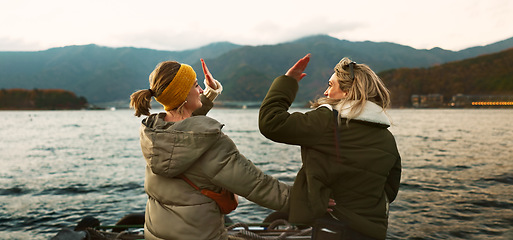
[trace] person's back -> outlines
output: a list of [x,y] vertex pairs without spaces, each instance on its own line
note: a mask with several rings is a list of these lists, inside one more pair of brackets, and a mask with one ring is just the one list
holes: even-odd
[[394,138],[388,129],[390,122],[384,111],[390,103],[388,91],[377,75],[364,64],[357,64],[345,58],[334,68],[335,72],[328,81],[328,87],[324,94],[327,98],[320,98],[312,104],[313,110],[306,112],[287,112],[298,90],[298,83],[305,75],[304,71],[310,59],[309,54],[296,63],[286,74],[275,79],[261,105],[259,115],[259,127],[262,134],[273,141],[301,146],[301,150],[303,166],[297,175],[291,193],[289,222],[313,224],[315,220],[325,217],[326,201],[332,197],[336,203],[328,219],[350,227],[346,230],[363,239],[370,238],[385,239],[388,221],[388,204],[394,200],[398,192],[401,169],[401,161]]
[[[232,140],[221,131],[223,125],[214,119],[204,116],[195,116],[195,113],[206,114],[205,106],[210,106],[218,93],[210,89],[204,94],[201,88],[197,85],[194,72],[190,66],[173,62],[165,62],[158,65],[150,77],[151,88],[133,93],[131,105],[136,109],[136,115],[150,115],[142,121],[140,130],[141,148],[146,162],[145,189],[148,195],[145,218],[145,239],[226,239],[227,235],[224,225],[224,216],[218,203],[203,193],[208,190],[214,193],[225,192],[230,199],[234,199],[234,193],[263,206],[282,211],[288,208],[289,186],[265,174],[239,152]],[[153,95],[164,107],[166,112],[155,114],[148,114],[149,102]],[[204,65],[206,78],[212,80],[205,85],[221,88],[220,83],[214,80]]]
[[[374,237],[381,236],[386,233],[388,217],[387,213],[388,203],[394,199],[398,191],[394,190],[397,186],[388,188],[388,178],[391,171],[400,161],[394,138],[386,128],[381,125],[368,122],[361,122],[353,119],[347,126],[343,124],[336,130],[326,130],[323,137],[316,139],[311,139],[316,142],[311,145],[301,145],[303,168],[298,174],[297,179],[305,178],[307,184],[303,185],[295,184],[291,202],[290,221],[311,223],[322,214],[323,206],[326,198],[333,198],[337,204],[333,209],[332,215],[338,219],[346,223],[352,228],[360,232],[372,232]],[[311,211],[305,211],[306,204],[319,207],[310,207]],[[338,145],[333,142],[335,138],[339,139]],[[309,199],[308,204],[300,199]],[[318,198],[310,196],[323,196]],[[333,121],[333,127],[337,124]]]
[[224,228],[224,219],[216,202],[202,194],[178,176],[182,173],[191,181],[201,189],[207,189],[217,192],[224,188],[266,207],[283,211],[287,207],[288,191],[289,187],[266,175],[240,154],[231,139],[221,132],[222,125],[215,120],[205,116],[195,116],[176,123],[165,122],[162,115],[155,114],[143,121],[141,141],[141,146],[147,163],[146,172],[145,189],[149,196],[147,207],[146,231],[145,236],[153,236],[157,239],[223,239],[227,237]]

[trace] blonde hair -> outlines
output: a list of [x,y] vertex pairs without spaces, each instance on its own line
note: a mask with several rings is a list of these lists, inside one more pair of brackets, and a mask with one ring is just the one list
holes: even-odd
[[[177,74],[181,66],[181,64],[175,61],[166,61],[158,64],[149,76],[149,80],[150,88],[145,90],[140,90],[133,93],[130,97],[130,108],[136,109],[134,115],[139,117],[143,115],[149,116],[150,114],[149,110],[151,109],[151,100],[152,96],[157,97],[161,95]],[[181,111],[183,107],[183,103],[182,105],[178,107],[178,110]]]
[[[384,112],[390,105],[390,93],[380,78],[372,71],[370,67],[365,64],[358,64],[353,62],[348,58],[343,58],[334,68],[335,73],[341,90],[347,93],[346,97],[342,99],[334,99],[323,97],[311,103],[311,107],[315,108],[323,104],[328,104],[340,108],[350,103],[351,107],[347,116],[347,123],[361,114],[367,101],[370,101],[383,108]],[[340,115],[342,109],[337,109]]]

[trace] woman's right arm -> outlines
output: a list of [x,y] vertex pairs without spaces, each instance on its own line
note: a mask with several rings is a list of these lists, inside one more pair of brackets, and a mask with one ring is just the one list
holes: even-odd
[[294,78],[284,75],[275,79],[270,88],[261,105],[259,112],[259,119],[258,123],[260,132],[267,138],[274,141],[284,143],[298,145],[308,145],[317,144],[319,139],[323,137],[330,124],[332,124],[333,113],[330,109],[323,107],[304,113],[300,112],[289,113],[289,108],[295,98],[296,93],[298,89],[298,83]]
[[294,100],[299,87],[298,82],[307,75],[304,71],[310,59],[310,54],[308,54],[288,70],[286,74],[275,79],[269,89],[267,94],[262,102],[259,112],[259,128],[261,133],[270,140],[283,143],[299,145],[308,145],[318,143],[318,139],[322,137],[331,122],[332,116],[332,112],[330,109],[323,107],[304,113],[299,112],[289,113],[288,110]]
[[206,174],[209,178],[212,184],[226,189],[255,203],[264,207],[284,212],[288,211],[288,201],[290,193],[290,186],[264,173],[243,155],[239,152],[231,139],[226,135],[222,134],[218,141],[204,157],[209,160],[205,162],[203,168]]

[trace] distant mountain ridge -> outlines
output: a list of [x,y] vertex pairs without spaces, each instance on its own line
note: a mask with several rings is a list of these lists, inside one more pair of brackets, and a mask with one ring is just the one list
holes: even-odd
[[137,89],[148,87],[148,76],[158,62],[169,60],[175,60],[182,62],[189,63],[200,56],[213,57],[240,46],[234,44],[226,43],[214,43],[198,49],[178,52],[136,48],[111,48],[94,45],[70,46],[35,52],[0,52],[0,88],[24,88],[28,89],[37,88],[59,88],[72,91],[81,96],[85,96],[89,102],[94,103],[119,100],[128,98],[129,94]]
[[158,62],[166,60],[175,60],[192,65],[198,74],[198,79],[202,82],[203,76],[199,59],[204,58],[215,78],[221,81],[224,87],[223,94],[219,96],[219,101],[261,101],[274,78],[285,73],[288,68],[298,59],[308,53],[312,53],[312,59],[306,71],[309,75],[302,81],[296,101],[305,102],[319,96],[323,92],[334,65],[343,57],[351,57],[354,61],[367,64],[377,72],[401,68],[425,68],[481,55],[498,52],[513,47],[513,38],[485,46],[475,47],[455,52],[436,48],[428,50],[421,50],[402,45],[385,42],[353,42],[341,40],[324,35],[316,35],[281,44],[256,46],[242,46],[226,42],[216,43],[196,49],[181,51],[162,51],[139,48],[111,48],[94,45],[70,46],[34,52],[0,52],[0,89],[18,88],[33,89],[58,88],[68,90],[85,97],[91,103],[97,103],[115,101],[128,101],[129,95],[136,90],[148,88],[148,76]]

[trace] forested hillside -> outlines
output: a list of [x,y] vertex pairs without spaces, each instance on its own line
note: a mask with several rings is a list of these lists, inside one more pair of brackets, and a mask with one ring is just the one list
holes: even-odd
[[180,52],[160,51],[148,49],[128,48],[111,48],[94,45],[72,46],[57,48],[36,52],[0,52],[0,89],[20,88],[29,89],[38,88],[65,89],[87,98],[91,103],[95,103],[127,99],[134,90],[148,87],[148,76],[158,62],[168,60],[176,60],[182,62],[190,62],[193,57],[199,59],[199,56],[214,57],[239,46],[227,43],[216,43],[199,49]]
[[[215,78],[221,81],[224,86],[223,94],[219,96],[218,101],[261,101],[274,78],[284,73],[298,59],[308,53],[312,53],[312,59],[306,71],[308,75],[301,83],[296,102],[306,102],[322,94],[335,64],[343,57],[349,57],[359,63],[366,63],[377,72],[401,68],[426,68],[450,62],[501,51],[513,47],[513,38],[485,46],[478,46],[456,52],[436,48],[428,50],[416,49],[398,44],[383,42],[352,42],[323,35],[318,35],[280,44],[257,46],[241,46],[228,43],[216,43],[197,49],[182,51],[159,51],[150,49],[130,48],[111,48],[94,45],[71,46],[35,52],[0,52],[0,88],[9,89],[15,88],[34,89],[65,89],[87,98],[89,102],[96,104],[104,102],[121,101],[126,107],[131,92],[148,87],[148,76],[158,62],[166,60],[175,60],[192,65],[198,74],[198,79],[202,85],[203,76],[199,59],[204,58]],[[402,96],[418,90],[407,90]],[[400,86],[399,79],[392,84]]]
[[426,68],[417,68],[413,69],[403,68],[383,72],[379,74],[390,89],[392,93],[392,101],[394,106],[399,107],[410,107],[410,98],[412,94],[442,94],[446,101],[456,94],[475,95],[509,95],[513,96],[513,48],[496,53],[481,56],[460,61],[452,62],[437,66]]

